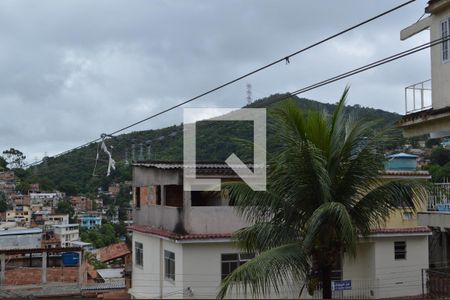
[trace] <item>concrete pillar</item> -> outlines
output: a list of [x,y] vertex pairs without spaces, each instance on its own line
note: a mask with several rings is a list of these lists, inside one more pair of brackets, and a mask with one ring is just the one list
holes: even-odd
[[159,249],[160,251],[159,256],[160,254],[159,261],[160,259],[159,274],[159,289],[160,299],[163,299],[164,293],[164,288],[163,290],[164,284],[164,251],[163,240],[164,239],[160,238]]
[[191,232],[191,210],[192,208],[191,191],[183,191],[183,221],[185,229],[187,232]]
[[47,282],[47,252],[43,252],[42,255],[42,264],[41,269],[42,267],[41,278],[41,282],[42,284],[46,284]]
[[165,206],[166,204],[166,198],[165,187],[164,185],[160,185],[160,194],[161,202],[161,206]]
[[0,257],[1,268],[0,275],[0,286],[2,286],[5,284],[6,272],[5,274],[6,268],[6,256],[5,254],[1,254]]
[[78,278],[78,282],[81,286],[84,282],[84,278],[85,273],[87,270],[85,267],[83,253],[83,251],[79,252],[78,251],[79,259]]

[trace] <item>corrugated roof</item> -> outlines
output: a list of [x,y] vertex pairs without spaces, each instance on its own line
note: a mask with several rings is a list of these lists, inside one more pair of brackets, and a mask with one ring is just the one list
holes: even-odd
[[96,270],[98,274],[99,275],[104,279],[121,278],[123,277],[124,269],[125,268],[113,268],[109,269],[98,269]]
[[42,229],[38,228],[32,228],[28,229],[16,229],[0,230],[0,236],[17,235],[36,234],[40,234],[42,233]]
[[195,170],[198,175],[226,175],[237,176],[233,169],[245,169],[248,168],[252,170],[255,168],[266,168],[266,165],[259,165],[251,163],[232,165],[232,169],[229,165],[223,162],[207,162],[185,163],[181,161],[140,161],[133,164],[133,166],[137,167],[154,168],[164,170],[182,170],[186,169],[194,171]]
[[[223,168],[227,169],[231,167],[224,162],[216,161],[198,161],[194,163],[186,163],[183,161],[156,161],[151,160],[147,161],[138,161],[132,164],[135,166],[151,167],[165,169],[170,169],[193,168]],[[244,163],[248,166],[253,166],[253,163]],[[239,163],[236,167],[243,167]]]
[[191,234],[181,235],[174,232],[163,229],[143,225],[135,224],[127,227],[129,230],[161,236],[171,239],[176,240],[197,240],[220,239],[228,239],[232,237],[232,233],[213,233]]
[[395,153],[397,154],[388,155],[388,158],[408,158],[406,159],[418,158],[418,156],[416,155],[404,153]]
[[123,282],[98,283],[86,285],[82,286],[81,289],[83,291],[91,291],[102,290],[121,289],[125,289],[126,287],[124,279]]

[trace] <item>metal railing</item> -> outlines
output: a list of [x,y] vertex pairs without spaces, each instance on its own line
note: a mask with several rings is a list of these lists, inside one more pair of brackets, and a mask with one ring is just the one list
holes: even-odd
[[428,210],[435,211],[449,211],[450,213],[450,182],[445,182],[443,183],[435,183],[433,189],[430,194],[429,196],[428,203]]
[[429,79],[409,86],[405,88],[405,110],[406,114],[410,114],[416,112],[428,109],[432,107],[432,96],[431,79]]

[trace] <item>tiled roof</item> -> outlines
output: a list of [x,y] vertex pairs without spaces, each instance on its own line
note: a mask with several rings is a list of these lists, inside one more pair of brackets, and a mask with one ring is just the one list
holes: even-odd
[[[183,235],[175,233],[171,231],[166,230],[149,226],[135,224],[127,227],[129,231],[130,230],[139,232],[144,233],[156,235],[179,241],[188,240],[197,240],[220,239],[228,239],[232,237],[232,233],[216,233],[194,234],[189,234]],[[432,231],[427,227],[412,227],[408,228],[383,228],[375,229],[371,230],[371,234],[404,234],[425,233],[429,233]]]
[[431,231],[428,227],[424,226],[423,227],[419,227],[401,228],[383,228],[375,229],[371,230],[371,234],[400,234],[419,233],[430,233]]
[[156,235],[164,237],[175,240],[197,240],[220,239],[227,239],[231,238],[232,234],[230,233],[216,233],[194,234],[188,234],[184,235],[178,234],[174,232],[162,229],[149,226],[135,224],[128,226],[129,230]]
[[127,255],[131,253],[130,249],[128,247],[125,243],[116,243],[99,249],[98,252],[100,259],[99,259],[101,262],[105,262],[113,260]]

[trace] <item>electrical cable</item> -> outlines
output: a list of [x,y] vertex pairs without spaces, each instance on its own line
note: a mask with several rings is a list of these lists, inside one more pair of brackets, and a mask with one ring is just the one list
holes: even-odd
[[[290,62],[290,58],[313,48],[348,32],[368,23],[397,10],[416,1],[417,0],[410,0],[403,3],[381,13],[345,29],[339,32],[303,48],[265,65],[218,86],[191,98],[138,121],[114,131],[107,135],[111,136],[128,129],[154,118],[196,100],[230,85],[250,76],[282,62]],[[52,156],[53,158],[58,157],[75,150],[85,147],[102,139],[101,137],[76,147]],[[42,160],[25,165],[25,168],[39,164],[44,160]]]

